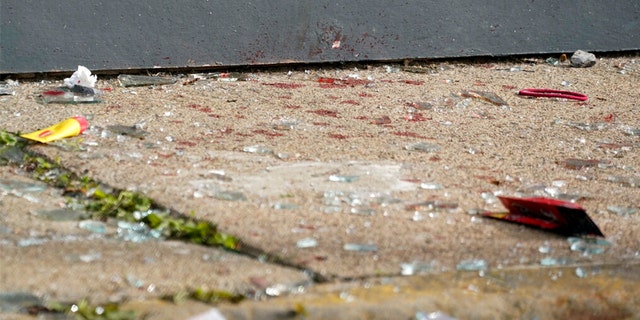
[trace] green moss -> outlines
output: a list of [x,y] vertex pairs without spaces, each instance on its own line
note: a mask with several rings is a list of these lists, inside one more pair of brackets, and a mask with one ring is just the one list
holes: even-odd
[[63,313],[71,316],[75,319],[98,320],[129,320],[138,319],[137,314],[131,310],[120,310],[119,305],[117,304],[93,305],[89,304],[87,300],[82,300],[76,303],[68,304],[54,303],[50,305],[47,311],[57,313]]

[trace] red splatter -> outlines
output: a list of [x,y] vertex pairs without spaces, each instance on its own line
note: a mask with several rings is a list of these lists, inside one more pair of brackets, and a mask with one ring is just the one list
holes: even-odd
[[349,138],[348,136],[340,134],[330,134],[328,135],[330,138],[339,139],[345,139]]
[[185,122],[182,120],[171,120],[168,122],[179,124],[181,124]]
[[220,133],[225,134],[229,134],[233,132],[234,130],[231,128],[223,128],[225,129],[220,129]]
[[612,113],[604,117],[604,121],[608,123],[612,122],[614,118],[614,113],[613,115]]
[[313,125],[320,126],[329,126],[329,123],[325,122],[312,122]]
[[206,116],[215,118],[217,119],[222,118],[222,115],[214,114],[209,114]]
[[179,145],[191,147],[193,147],[197,145],[198,144],[192,141],[184,140],[179,140],[175,142]]
[[289,109],[299,109],[302,107],[298,105],[285,105],[284,108]]
[[502,85],[502,88],[506,90],[513,90],[517,88],[516,86],[510,85]]
[[267,131],[267,130],[260,129],[258,130],[254,130],[253,133],[260,134],[270,137],[274,137],[283,136],[285,135],[281,133],[271,132]]
[[354,79],[350,78],[344,79],[322,77],[318,79],[321,88],[343,88],[348,86],[353,87],[361,85],[366,85],[372,82],[368,80],[358,79]]
[[201,112],[208,113],[212,112],[212,110],[210,107],[206,107],[201,105],[195,104],[191,104],[187,105],[188,108],[196,110]]
[[361,97],[373,97],[374,95],[367,93],[361,92],[363,93],[359,93],[358,96]]
[[339,112],[330,110],[322,109],[319,109],[311,111],[306,111],[308,112],[317,114],[322,116],[337,117],[338,117],[338,113]]
[[304,86],[303,84],[287,83],[263,83],[263,85],[273,86],[273,87],[285,89],[295,89],[300,88]]
[[334,82],[338,79],[332,78],[320,77],[318,80],[319,83],[336,83]]
[[347,104],[356,105],[360,105],[360,103],[354,100],[343,100],[345,101],[341,101],[340,104]]
[[411,132],[403,132],[397,131],[399,132],[394,132],[391,134],[398,136],[410,137],[424,139],[430,139],[430,138]]
[[359,120],[367,120],[368,118],[367,116],[361,115],[363,116],[358,116],[354,117],[354,119]]
[[245,116],[240,114],[237,114],[233,116],[238,119],[242,119],[246,118]]
[[293,98],[289,95],[282,95],[277,97],[280,99],[289,99]]
[[422,85],[426,82],[423,81],[411,80],[403,80],[399,81],[402,82],[406,84],[417,85]]
[[421,113],[410,113],[406,115],[405,114],[405,119],[408,121],[416,122],[423,121],[431,120],[433,118],[423,116]]

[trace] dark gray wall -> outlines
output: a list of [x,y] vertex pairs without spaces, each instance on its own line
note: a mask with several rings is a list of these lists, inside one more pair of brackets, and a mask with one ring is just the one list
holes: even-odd
[[[16,0],[0,0],[0,73],[25,73],[75,70],[78,65],[84,65],[92,70],[220,65],[271,64],[293,62],[320,62],[475,56],[492,56],[568,52],[580,49],[595,51],[625,51],[640,49],[640,0],[603,1],[599,0],[566,1],[548,0],[383,1],[379,0],[253,0],[186,0],[174,1],[115,0],[105,1],[83,0],[50,1]],[[340,48],[331,48],[335,40],[340,40]]]

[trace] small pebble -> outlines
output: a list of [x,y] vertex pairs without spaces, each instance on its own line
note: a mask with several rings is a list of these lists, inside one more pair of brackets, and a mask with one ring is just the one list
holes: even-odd
[[570,60],[571,62],[571,66],[575,67],[579,67],[583,68],[588,67],[592,67],[596,62],[596,58],[594,54],[582,50],[578,50],[571,56]]

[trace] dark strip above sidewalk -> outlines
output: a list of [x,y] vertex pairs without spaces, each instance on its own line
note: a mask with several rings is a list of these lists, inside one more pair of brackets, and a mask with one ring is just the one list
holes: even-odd
[[163,1],[118,0],[106,1],[82,0],[54,1],[4,0],[0,3],[0,74],[69,71],[82,64],[92,70],[202,67],[350,61],[386,60],[482,56],[496,56],[569,52],[579,49],[600,52],[640,50],[640,3],[636,0],[602,1],[592,0],[563,2],[554,0],[442,1],[323,0],[311,1],[290,0],[248,1],[199,0]]

